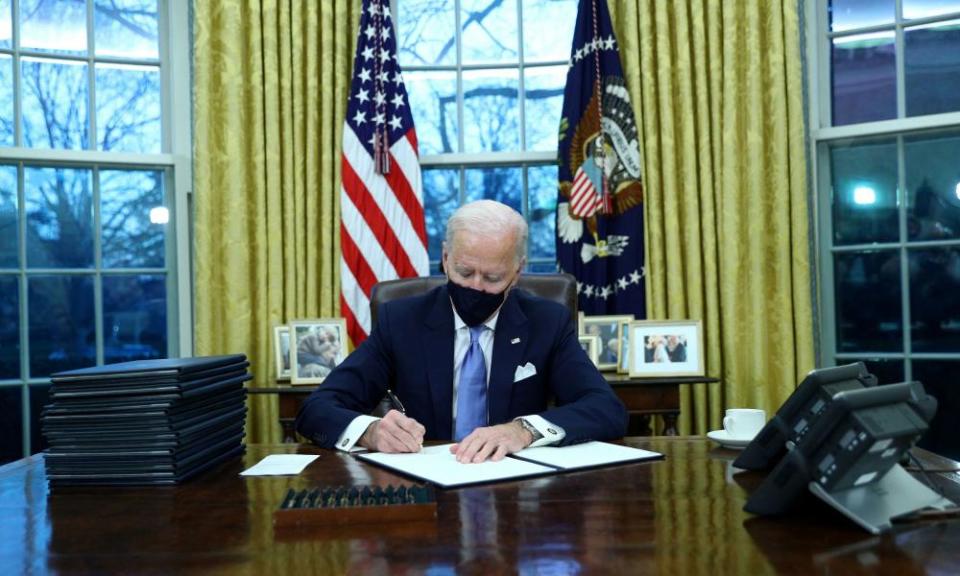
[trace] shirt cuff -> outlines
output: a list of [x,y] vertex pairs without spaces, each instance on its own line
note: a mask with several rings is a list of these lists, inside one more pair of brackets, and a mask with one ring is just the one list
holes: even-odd
[[565,435],[565,430],[540,416],[536,415],[529,415],[520,417],[534,427],[541,434],[541,438],[535,440],[527,447],[534,447],[552,445],[558,443],[564,439]]
[[350,452],[354,451],[354,447],[371,423],[380,420],[380,418],[368,415],[361,415],[354,418],[337,440],[336,444],[336,448],[346,452]]

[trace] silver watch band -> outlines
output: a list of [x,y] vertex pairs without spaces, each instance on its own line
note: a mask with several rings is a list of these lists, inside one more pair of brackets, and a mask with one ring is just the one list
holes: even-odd
[[535,441],[543,437],[542,433],[533,426],[530,422],[523,418],[517,418],[517,419],[522,427],[529,432],[530,432],[533,437],[534,442]]

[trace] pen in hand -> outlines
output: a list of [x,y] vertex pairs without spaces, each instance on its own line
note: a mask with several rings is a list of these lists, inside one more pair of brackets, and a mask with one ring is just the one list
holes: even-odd
[[[398,411],[402,415],[406,416],[406,411],[400,399],[395,395],[391,389],[387,389],[386,392],[389,400],[394,409]],[[422,436],[419,445],[422,447]]]
[[393,393],[391,389],[387,389],[386,393],[387,393],[389,399],[392,406],[402,414],[407,415],[404,407],[397,396]]

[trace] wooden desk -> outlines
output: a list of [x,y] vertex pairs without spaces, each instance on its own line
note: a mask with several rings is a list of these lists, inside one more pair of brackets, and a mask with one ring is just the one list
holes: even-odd
[[[706,383],[717,383],[720,379],[708,377],[677,377],[631,378],[626,375],[604,373],[605,378],[626,407],[630,416],[628,436],[644,436],[652,434],[651,417],[661,416],[664,422],[663,435],[674,436],[678,433],[676,425],[680,412],[679,386],[683,384]],[[295,386],[286,385],[274,387],[248,387],[249,394],[274,394],[278,395],[279,422],[282,428],[283,442],[296,442],[294,422],[301,404],[313,390],[314,386]]]
[[[250,446],[246,456],[175,488],[128,488],[92,487],[48,490],[41,455],[0,466],[0,562],[4,574],[42,573],[267,574],[481,574],[550,573],[707,575],[728,574],[893,574],[956,573],[960,562],[960,521],[898,525],[893,533],[874,537],[812,499],[794,514],[776,519],[752,517],[741,510],[750,484],[760,477],[732,477],[729,465],[736,453],[713,447],[705,438],[626,439],[628,444],[665,453],[666,460],[438,492],[438,520],[414,525],[384,523],[339,529],[275,530],[271,516],[288,488],[406,482],[401,478],[345,455],[304,445]],[[298,477],[239,477],[238,472],[267,454],[282,452],[320,453],[320,457]],[[959,475],[935,473],[931,476],[955,498],[960,494]]]
[[644,436],[652,434],[651,417],[658,415],[662,417],[664,422],[663,435],[675,437],[678,433],[676,425],[680,412],[680,402],[679,387],[683,384],[708,383],[717,383],[720,379],[709,377],[662,377],[632,378],[626,375],[605,373],[604,375],[614,391],[625,405],[630,416],[628,436]]
[[295,419],[301,405],[315,388],[316,385],[302,386],[280,385],[273,387],[247,387],[248,394],[274,394],[278,396],[278,406],[279,420],[282,430],[282,443],[296,443]]

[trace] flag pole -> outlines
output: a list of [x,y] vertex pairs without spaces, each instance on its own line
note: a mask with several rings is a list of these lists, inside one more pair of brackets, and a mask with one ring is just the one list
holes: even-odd
[[[373,149],[375,169],[376,173],[380,175],[388,174],[390,169],[389,152],[389,141],[386,120],[385,100],[381,99],[377,105],[377,112],[382,121],[374,127],[374,136]],[[380,0],[374,0],[377,8],[373,15],[376,43],[376,54],[374,60],[375,96],[382,98],[385,93],[383,86],[383,75],[381,69],[383,46],[383,7]]]
[[603,123],[603,100],[601,70],[600,51],[597,47],[600,43],[598,31],[599,27],[596,0],[591,0],[592,24],[592,38],[591,43],[593,48],[595,72],[594,85],[594,96],[597,100],[598,122],[598,135],[594,143],[594,160],[598,167],[601,177],[601,204],[599,210],[602,214],[612,214],[612,200],[609,190],[608,180],[605,168],[605,141]]

